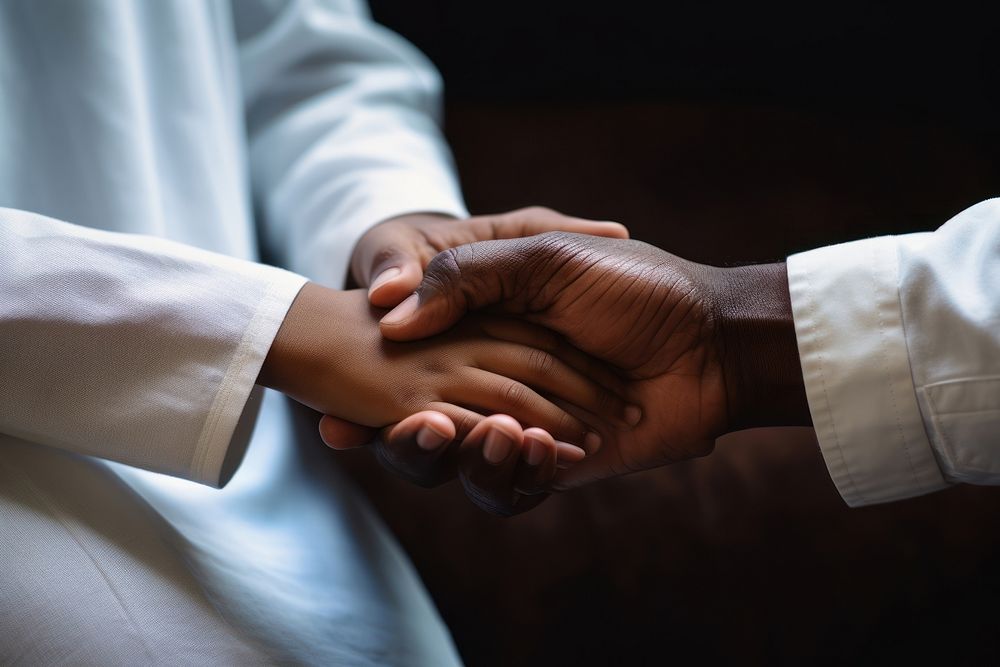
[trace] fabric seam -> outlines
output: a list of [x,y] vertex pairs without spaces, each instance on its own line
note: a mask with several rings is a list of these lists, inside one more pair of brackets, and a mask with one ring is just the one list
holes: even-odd
[[192,458],[191,471],[197,480],[205,480],[205,462],[218,437],[218,430],[231,408],[232,397],[236,391],[237,380],[243,375],[249,360],[256,356],[254,344],[260,331],[277,299],[277,293],[284,285],[284,281],[276,280],[269,285],[243,335],[232,358],[211,406]]
[[860,492],[842,447],[837,429],[836,422],[831,406],[825,374],[821,341],[822,335],[818,326],[818,304],[813,291],[808,269],[802,272],[802,278],[805,282],[810,314],[810,329],[817,344],[815,354],[826,413],[828,417],[835,447],[842,466],[846,473],[851,492],[849,496],[856,497],[863,503],[867,502],[867,497]]
[[[888,389],[896,424],[896,429],[906,455],[911,474],[911,480],[914,484],[918,484],[918,476],[911,449],[902,423],[902,419],[896,394],[889,355],[889,343],[886,335],[884,313],[878,298],[876,297],[875,307],[878,319],[880,350]],[[871,275],[874,295],[879,295],[882,287],[874,270]],[[871,255],[872,266],[879,266],[878,245],[873,245]],[[900,312],[900,325],[902,325],[902,316]],[[898,299],[898,285],[896,289]]]

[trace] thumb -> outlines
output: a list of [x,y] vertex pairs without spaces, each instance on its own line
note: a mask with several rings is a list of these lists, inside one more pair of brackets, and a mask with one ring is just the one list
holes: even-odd
[[[442,332],[457,322],[467,311],[501,302],[505,295],[516,299],[516,295],[504,290],[505,283],[513,283],[513,272],[517,270],[519,263],[511,261],[517,254],[516,249],[525,244],[523,239],[507,241],[486,241],[448,249],[435,256],[428,265],[418,289],[382,318],[380,328],[384,338],[399,341],[417,340]],[[509,310],[512,304],[504,303],[504,309]]]
[[368,291],[370,305],[383,308],[395,307],[417,288],[423,276],[420,257],[414,251],[408,252],[396,247],[390,247],[381,252],[371,272],[372,279]]

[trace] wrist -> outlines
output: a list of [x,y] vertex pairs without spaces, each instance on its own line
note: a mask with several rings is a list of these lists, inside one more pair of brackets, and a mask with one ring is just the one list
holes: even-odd
[[309,281],[302,288],[289,308],[266,356],[256,383],[281,392],[309,405],[308,397],[314,395],[314,384],[318,378],[328,374],[325,361],[338,341],[335,332],[330,331],[330,325],[338,321],[339,296],[343,293]]
[[809,426],[811,421],[799,357],[785,263],[777,263],[717,269],[716,314],[718,325],[720,354],[726,386],[729,431],[766,426]]

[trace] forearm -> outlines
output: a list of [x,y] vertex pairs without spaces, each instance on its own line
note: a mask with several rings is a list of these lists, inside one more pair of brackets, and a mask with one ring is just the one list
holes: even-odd
[[713,277],[721,361],[727,388],[729,423],[728,431],[765,426],[809,426],[811,421],[800,362],[788,285],[786,266],[783,262],[712,270]]

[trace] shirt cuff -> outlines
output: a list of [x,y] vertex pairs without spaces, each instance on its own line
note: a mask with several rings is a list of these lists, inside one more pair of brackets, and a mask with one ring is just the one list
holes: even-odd
[[892,501],[928,493],[947,486],[930,444],[919,408],[911,374],[899,297],[897,243],[895,237],[880,237],[817,249],[788,258],[787,265],[792,309],[808,402],[820,447],[835,485],[849,507]]
[[303,276],[267,266],[266,271],[272,273],[271,280],[233,355],[206,417],[191,461],[189,479],[215,487],[224,486],[234,474],[246,451],[259,408],[263,390],[255,384],[265,358],[289,308],[306,281]]

